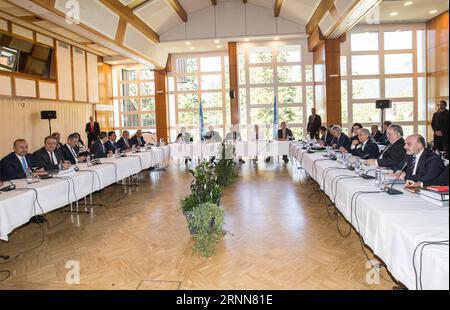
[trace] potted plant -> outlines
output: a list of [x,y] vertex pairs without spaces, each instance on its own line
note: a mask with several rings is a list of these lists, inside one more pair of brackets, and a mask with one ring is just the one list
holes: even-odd
[[225,187],[235,182],[238,176],[238,168],[236,163],[233,159],[233,146],[222,143],[221,154],[221,158],[217,163],[215,167],[215,173],[217,177],[217,182],[220,186]]

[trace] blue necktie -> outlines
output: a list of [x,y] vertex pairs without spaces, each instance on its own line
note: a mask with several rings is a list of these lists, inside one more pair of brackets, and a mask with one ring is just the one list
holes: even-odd
[[28,165],[25,157],[22,157],[21,162],[23,168],[25,173],[27,173],[28,167]]

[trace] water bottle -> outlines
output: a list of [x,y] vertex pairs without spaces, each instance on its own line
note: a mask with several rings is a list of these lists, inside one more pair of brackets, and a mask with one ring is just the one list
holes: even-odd
[[136,152],[136,145],[132,145],[132,154],[135,154]]
[[26,178],[27,184],[32,184],[33,182],[33,175],[31,170],[29,169],[27,169],[26,174]]
[[119,159],[120,155],[119,157],[119,151],[117,148],[115,151],[115,158],[118,159]]
[[91,157],[89,154],[86,158],[86,162],[88,167],[91,167],[92,166]]
[[358,159],[355,163],[354,165],[355,169],[355,174],[359,176],[360,176],[361,172],[361,161]]
[[381,175],[381,171],[378,167],[375,172],[375,187],[378,188],[380,187]]

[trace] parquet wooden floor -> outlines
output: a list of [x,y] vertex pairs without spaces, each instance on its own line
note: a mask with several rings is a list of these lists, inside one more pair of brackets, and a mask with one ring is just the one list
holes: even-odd
[[[94,196],[97,202],[102,198],[108,200],[105,207],[96,207],[90,215],[69,215],[58,210],[48,216],[50,229],[44,228],[45,239],[40,247],[33,249],[41,243],[42,229],[38,224],[30,224],[15,231],[11,236],[9,243],[0,242],[0,253],[9,255],[13,258],[8,262],[0,265],[0,270],[11,270],[10,278],[0,283],[0,289],[391,289],[394,283],[381,278],[379,284],[366,284],[367,260],[363,254],[357,235],[353,232],[349,238],[343,238],[336,232],[336,223],[327,214],[325,200],[311,203],[308,198],[313,189],[313,183],[304,179],[297,170],[290,165],[261,166],[256,170],[248,163],[243,166],[240,180],[225,191],[223,202],[226,212],[226,235],[219,245],[215,256],[205,261],[192,251],[192,243],[183,214],[177,208],[178,201],[188,193],[191,177],[183,165],[172,164],[167,172],[145,172],[145,183],[117,203],[112,201],[120,196],[109,197],[115,188],[110,188],[100,195]],[[66,263],[72,259],[80,263],[80,285],[66,285]],[[380,269],[384,278],[390,279],[385,269]],[[0,279],[4,278],[5,273],[0,273]]]

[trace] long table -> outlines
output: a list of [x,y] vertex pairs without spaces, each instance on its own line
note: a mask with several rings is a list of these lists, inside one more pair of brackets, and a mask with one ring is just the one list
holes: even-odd
[[[291,156],[295,158],[302,168],[314,179],[340,212],[360,235],[364,241],[385,264],[394,277],[410,289],[449,289],[449,209],[436,206],[419,198],[417,195],[404,190],[402,185],[395,185],[394,188],[401,190],[404,194],[391,196],[384,192],[361,194],[357,195],[357,192],[376,192],[375,181],[362,179],[352,171],[345,169],[341,163],[324,158],[322,153],[308,153],[299,143],[292,143],[291,148]],[[425,242],[442,241],[446,240],[448,244],[430,244],[424,247]]]
[[[285,141],[253,141],[255,142],[247,141],[231,141],[226,143],[234,146],[236,156],[247,157],[264,156],[264,157],[285,155],[289,155],[289,142]],[[187,157],[196,158],[194,157],[202,158],[212,156],[220,156],[221,147],[222,143],[212,142],[196,142],[192,143],[174,143],[170,144],[170,153],[172,157]]]
[[101,159],[102,164],[88,167],[85,163],[78,164],[79,171],[72,174],[61,174],[50,179],[41,180],[37,183],[27,184],[25,180],[15,180],[11,181],[16,185],[16,190],[8,192],[1,193],[0,198],[0,239],[8,242],[8,234],[18,227],[28,222],[33,216],[47,213],[56,209],[63,207],[104,188],[138,173],[143,170],[158,165],[166,163],[169,159],[169,146],[156,147],[133,154],[130,153],[125,157],[117,159],[113,157]]

